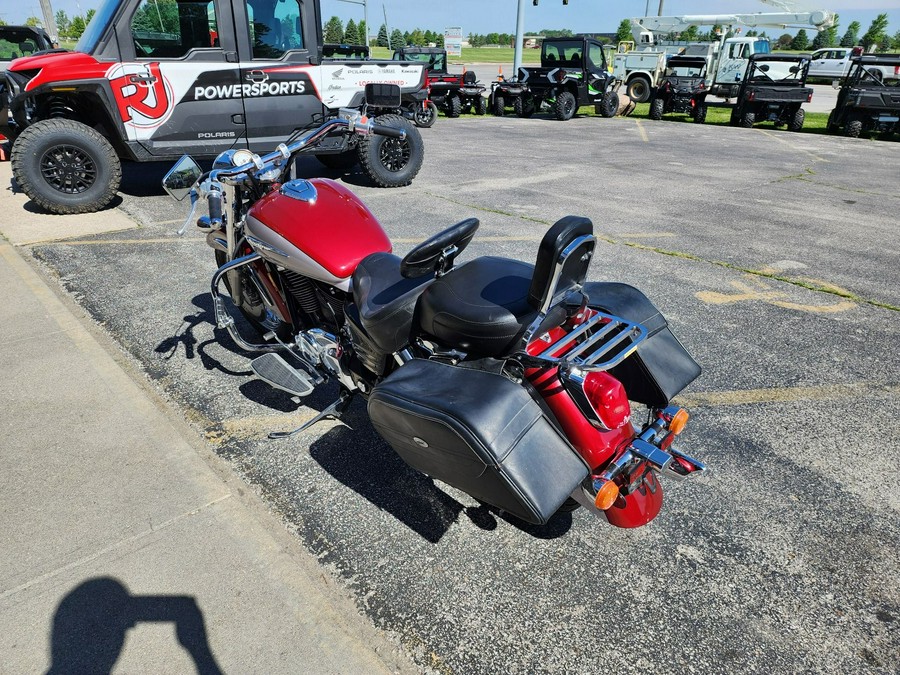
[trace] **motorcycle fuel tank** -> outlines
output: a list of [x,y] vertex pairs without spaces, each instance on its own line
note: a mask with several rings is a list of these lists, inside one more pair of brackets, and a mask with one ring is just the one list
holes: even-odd
[[251,246],[265,258],[276,264],[308,277],[326,282],[348,291],[350,277],[362,259],[374,252],[392,252],[391,244],[379,222],[354,193],[333,180],[316,178],[310,180],[300,179],[287,182],[252,206],[247,215],[245,230]]

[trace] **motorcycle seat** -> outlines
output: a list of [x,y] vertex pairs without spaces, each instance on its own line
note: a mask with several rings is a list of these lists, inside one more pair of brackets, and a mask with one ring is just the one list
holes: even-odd
[[362,258],[352,276],[352,293],[363,327],[378,347],[387,355],[398,351],[408,343],[417,299],[422,292],[434,279],[433,274],[412,278],[404,278],[400,272],[400,258],[389,253],[377,252]]
[[423,292],[418,301],[419,323],[423,331],[437,339],[440,343],[482,356],[498,356],[508,353],[525,330],[537,315],[537,311],[529,301],[529,292],[535,267],[524,262],[498,257],[481,257],[460,266],[436,280]]

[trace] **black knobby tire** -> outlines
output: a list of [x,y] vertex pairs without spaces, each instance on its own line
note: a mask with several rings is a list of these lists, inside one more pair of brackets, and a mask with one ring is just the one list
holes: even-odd
[[649,113],[648,115],[650,119],[658,121],[662,119],[663,114],[664,110],[664,100],[657,98],[652,100],[650,106]]
[[517,116],[521,118],[529,118],[535,113],[535,108],[532,100],[524,97],[525,96],[519,96],[514,99],[513,104],[514,110]]
[[844,132],[846,136],[853,138],[858,138],[862,131],[862,120],[848,120],[845,125]]
[[355,149],[335,154],[327,154],[315,155],[321,164],[330,169],[343,171],[352,168],[359,162],[359,158]]
[[800,131],[803,127],[805,119],[805,111],[801,108],[796,111],[793,114],[787,125],[788,130],[794,132]]
[[362,138],[357,149],[360,163],[365,172],[375,184],[381,187],[399,187],[409,185],[420,170],[424,157],[424,144],[418,129],[401,115],[389,114],[380,116],[375,119],[376,124],[404,129],[407,135],[404,140],[373,134]]
[[571,119],[575,114],[577,107],[577,102],[574,95],[571,92],[565,91],[558,94],[554,108],[554,112],[557,119],[561,121],[565,121]]
[[417,106],[414,121],[416,125],[422,128],[428,128],[432,127],[437,119],[438,113],[436,105],[432,101],[427,101],[423,109]]
[[642,103],[648,101],[651,97],[652,90],[650,82],[646,78],[638,76],[629,81],[626,89],[626,93],[633,101]]
[[617,92],[607,92],[603,97],[600,103],[600,113],[605,118],[611,118],[615,116],[618,111],[619,105],[619,98]]
[[120,161],[111,143],[97,131],[78,122],[61,117],[37,122],[24,129],[13,145],[11,153],[11,165],[16,181],[30,199],[51,213],[62,214],[88,213],[97,211],[108,205],[116,195],[122,176]]
[[705,122],[707,114],[707,106],[704,102],[703,103],[697,104],[694,110],[694,122],[699,124],[703,124]]
[[457,118],[460,116],[462,109],[462,101],[458,95],[453,95],[448,98],[447,105],[447,116],[451,118]]
[[505,112],[505,107],[506,103],[504,97],[498,94],[493,95],[492,110],[493,115],[498,116],[504,116]]
[[[291,326],[280,319],[270,315],[257,290],[250,279],[245,266],[235,272],[239,277],[242,289],[241,302],[237,307],[244,317],[261,336],[271,331],[275,331],[279,338],[285,341],[290,340],[291,334]],[[219,250],[214,250],[217,268],[226,263],[226,254]],[[224,281],[226,287],[233,300],[234,296],[230,278],[226,274]]]
[[739,123],[741,127],[746,128],[753,128],[755,121],[755,112],[744,112],[740,117]]
[[473,104],[474,113],[479,116],[487,114],[487,101],[482,95],[477,95],[474,100],[474,106]]

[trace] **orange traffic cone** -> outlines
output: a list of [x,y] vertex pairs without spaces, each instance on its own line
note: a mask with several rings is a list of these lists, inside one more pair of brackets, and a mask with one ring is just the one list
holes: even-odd
[[503,79],[502,69],[502,65],[500,66],[498,66],[498,81],[502,81]]

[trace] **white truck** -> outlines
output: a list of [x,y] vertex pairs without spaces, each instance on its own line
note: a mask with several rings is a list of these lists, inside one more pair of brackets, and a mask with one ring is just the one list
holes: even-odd
[[[792,13],[782,12],[742,14],[663,16],[632,18],[632,31],[636,46],[634,51],[615,55],[613,74],[624,84],[627,93],[633,100],[644,101],[649,99],[662,74],[667,56],[675,54],[704,55],[707,59],[711,82],[710,93],[727,98],[736,95],[751,54],[770,53],[769,40],[757,37],[724,37],[729,32],[739,33],[745,28],[770,27],[800,27],[808,29],[823,30],[833,25],[835,15],[825,11]],[[677,42],[662,40],[659,36],[682,32],[693,26],[722,25],[722,37],[718,42],[706,43]]]

